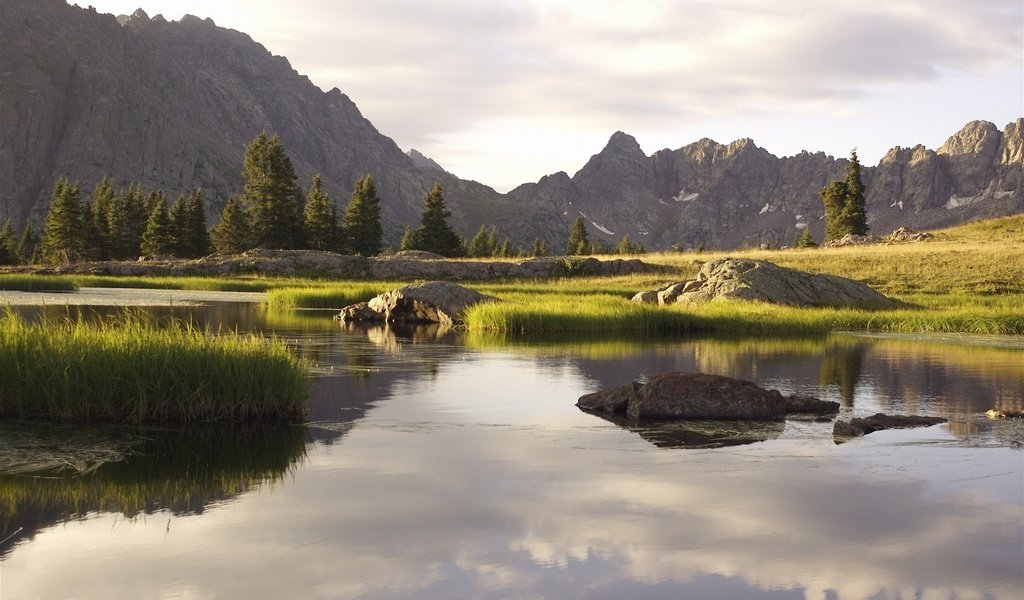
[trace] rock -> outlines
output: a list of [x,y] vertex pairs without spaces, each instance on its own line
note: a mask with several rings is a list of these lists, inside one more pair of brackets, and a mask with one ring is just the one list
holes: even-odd
[[[781,267],[769,262],[746,259],[724,258],[704,263],[696,280],[683,283],[673,283],[656,290],[659,305],[675,302],[695,304],[724,299],[751,300],[800,307],[846,307],[873,308],[896,307],[899,303],[886,297],[862,283],[832,275],[811,274]],[[634,297],[634,301],[642,302],[652,298],[651,292],[642,292]]]
[[764,389],[751,382],[717,375],[691,373],[669,372],[655,376],[628,397],[627,416],[634,420],[663,420],[686,419],[723,420],[783,420],[786,413],[786,402],[778,391]]
[[576,405],[585,410],[592,412],[624,415],[627,410],[628,400],[632,394],[642,387],[639,382],[632,382],[627,384],[581,396]]
[[947,422],[947,419],[940,417],[914,416],[910,415],[888,415],[881,413],[877,413],[869,417],[861,418],[854,418],[849,421],[837,420],[832,431],[834,437],[857,437],[881,430],[899,428],[906,428],[925,427]]
[[991,419],[1024,419],[1024,411],[995,409],[986,410],[986,416]]
[[497,301],[497,299],[451,282],[434,281],[411,285],[383,293],[368,301],[345,307],[336,318],[343,321],[381,321],[391,323],[438,323],[446,325],[455,325],[461,323],[466,308],[481,302]]
[[797,394],[793,394],[785,397],[786,407],[786,414],[832,415],[838,413],[840,406],[838,402],[821,400],[812,396]]

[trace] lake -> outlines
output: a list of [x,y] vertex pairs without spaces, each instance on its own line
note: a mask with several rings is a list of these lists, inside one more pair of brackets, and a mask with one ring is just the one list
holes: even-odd
[[[119,290],[103,300],[68,307],[75,295],[0,296],[26,315],[42,312],[90,318],[117,302],[220,327],[279,335],[314,365],[308,425],[241,431],[223,427],[192,432],[5,424],[0,432],[0,598],[597,598],[897,598],[1020,599],[1024,582],[1024,423],[984,417],[988,408],[1024,410],[1024,340],[1019,337],[866,335],[837,334],[812,338],[508,338],[423,328],[397,330],[343,326],[321,311],[266,311],[251,296],[160,294]],[[578,410],[579,395],[671,370],[697,371],[743,378],[786,393],[805,393],[842,403],[841,418],[884,412],[944,416],[950,423],[922,429],[881,431],[837,445],[828,422],[793,420],[776,424],[713,423],[628,428]]]

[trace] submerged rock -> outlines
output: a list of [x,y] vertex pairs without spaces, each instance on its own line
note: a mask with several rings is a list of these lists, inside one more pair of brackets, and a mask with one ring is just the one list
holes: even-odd
[[880,412],[864,418],[854,418],[848,421],[837,420],[833,429],[833,436],[841,438],[846,437],[859,437],[877,431],[888,429],[925,427],[947,422],[947,418],[909,415],[887,415]]
[[899,306],[898,302],[885,296],[862,283],[832,275],[813,274],[781,267],[769,262],[746,259],[724,258],[704,263],[696,280],[670,283],[658,289],[638,293],[633,298],[633,302],[658,304],[685,303],[690,304],[729,299],[749,300],[801,307],[825,307],[885,308]]
[[436,323],[451,325],[462,323],[465,310],[469,307],[482,302],[498,301],[495,297],[488,296],[451,282],[435,281],[411,285],[383,293],[368,301],[344,307],[335,318],[342,321],[358,321],[400,323]]
[[991,419],[1024,419],[1024,411],[995,409],[986,410],[986,416]]

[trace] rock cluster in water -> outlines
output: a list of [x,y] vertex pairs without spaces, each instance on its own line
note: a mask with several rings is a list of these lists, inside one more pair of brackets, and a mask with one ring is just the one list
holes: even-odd
[[402,324],[433,323],[452,326],[462,323],[465,310],[476,304],[499,300],[451,282],[434,281],[410,285],[383,293],[368,301],[354,304],[343,308],[335,319],[346,322],[381,322]]
[[704,263],[695,280],[671,283],[657,289],[640,292],[633,297],[634,302],[664,305],[675,303],[697,304],[717,300],[735,299],[757,301],[799,307],[837,307],[882,308],[898,306],[898,302],[885,296],[862,283],[832,275],[812,274],[782,267],[769,262],[749,259],[723,258]]

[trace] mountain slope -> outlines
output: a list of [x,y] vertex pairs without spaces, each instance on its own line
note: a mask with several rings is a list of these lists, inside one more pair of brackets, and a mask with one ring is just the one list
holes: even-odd
[[[424,195],[437,181],[443,185],[455,228],[468,237],[484,222],[526,248],[539,236],[553,249],[563,248],[570,224],[580,214],[590,221],[591,236],[612,244],[626,233],[650,249],[699,246],[729,248],[758,244],[787,245],[807,226],[820,239],[823,228],[819,190],[831,180],[843,178],[847,161],[813,152],[779,159],[745,138],[725,145],[706,139],[646,156],[635,139],[619,131],[577,174],[556,173],[502,195],[480,183],[459,179],[416,151],[407,154],[363,117],[351,99],[337,89],[324,92],[247,35],[189,15],[175,23],[139,11],[121,20],[56,0],[0,0],[0,221],[10,216],[19,226],[29,219],[38,223],[46,212],[53,183],[62,175],[81,182],[86,190],[108,174],[118,183],[140,181],[147,189],[164,189],[170,196],[202,186],[215,217],[228,197],[242,191],[241,164],[245,145],[261,131],[279,134],[304,187],[317,172],[331,196],[343,206],[356,179],[368,173],[375,177],[381,200],[387,242],[396,242],[404,226],[418,224]],[[914,229],[946,226],[974,218],[1024,212],[1024,123],[1020,118],[1000,131],[993,123],[972,121],[937,150],[893,148],[877,167],[865,167],[869,224],[878,234],[902,225]]]

